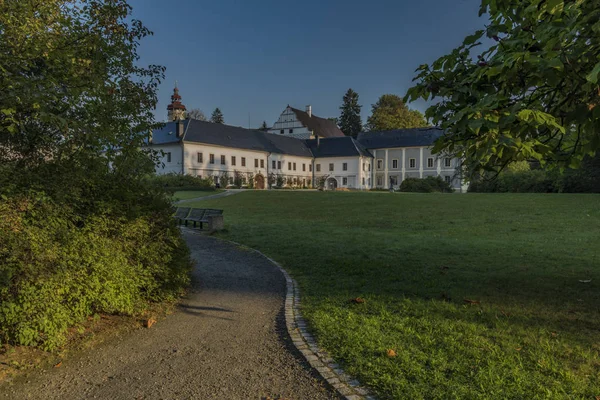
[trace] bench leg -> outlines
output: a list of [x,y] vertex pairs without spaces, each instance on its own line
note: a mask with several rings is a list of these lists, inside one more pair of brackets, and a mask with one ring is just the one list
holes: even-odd
[[196,224],[197,225],[195,220],[194,222],[193,220],[194,224],[194,228],[196,228]]
[[203,222],[200,222],[200,228],[202,231],[203,227]]

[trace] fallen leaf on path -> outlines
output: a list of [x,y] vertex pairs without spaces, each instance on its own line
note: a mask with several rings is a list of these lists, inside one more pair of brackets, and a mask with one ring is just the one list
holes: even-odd
[[360,304],[365,303],[365,300],[364,299],[360,297],[357,297],[352,299],[349,301],[355,304]]
[[62,361],[59,362],[53,366],[56,368],[58,368],[62,366]]
[[386,353],[388,357],[393,358],[391,357],[396,357],[397,355],[397,353],[392,349],[388,349]]
[[517,351],[521,351],[522,349],[522,347],[519,347],[514,349]]
[[555,332],[551,332],[551,334],[553,337],[557,337],[559,335]]
[[144,326],[147,328],[149,328],[156,323],[156,320],[154,318],[150,318],[144,321]]
[[465,302],[469,304],[480,304],[480,301],[476,300],[466,299],[464,299]]

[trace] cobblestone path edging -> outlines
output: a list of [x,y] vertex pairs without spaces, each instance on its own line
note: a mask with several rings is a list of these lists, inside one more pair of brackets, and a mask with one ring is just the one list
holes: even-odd
[[242,244],[224,239],[217,238],[255,252],[269,261],[277,267],[285,277],[286,281],[285,315],[286,327],[294,345],[314,369],[343,397],[347,400],[376,400],[376,397],[373,395],[355,379],[352,378],[344,372],[324,350],[318,348],[316,341],[312,335],[308,332],[307,325],[301,314],[300,309],[301,300],[299,288],[296,282],[279,263],[257,250]]

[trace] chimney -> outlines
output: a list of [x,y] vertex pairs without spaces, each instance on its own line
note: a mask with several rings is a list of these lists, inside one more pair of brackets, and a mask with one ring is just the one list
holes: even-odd
[[306,112],[310,118],[311,116],[312,118],[312,109],[311,105],[307,105],[306,108]]
[[317,144],[317,148],[319,148],[320,144],[320,136],[318,135],[316,136]]
[[184,133],[184,124],[182,120],[177,120],[176,125],[176,134],[178,138],[182,138]]

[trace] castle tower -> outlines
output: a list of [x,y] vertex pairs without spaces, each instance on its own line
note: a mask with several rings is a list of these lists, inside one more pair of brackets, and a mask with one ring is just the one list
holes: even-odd
[[179,90],[176,83],[173,91],[173,95],[171,97],[171,104],[167,105],[168,115],[168,120],[169,122],[173,121],[182,120],[186,118],[186,107],[181,102],[181,97],[179,94]]

